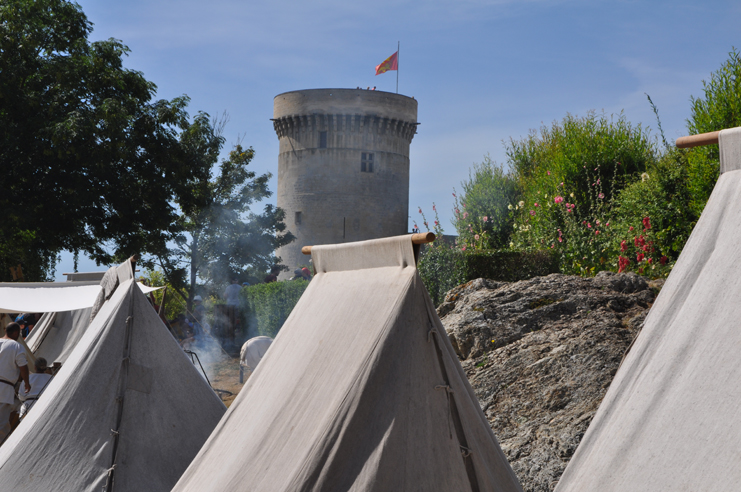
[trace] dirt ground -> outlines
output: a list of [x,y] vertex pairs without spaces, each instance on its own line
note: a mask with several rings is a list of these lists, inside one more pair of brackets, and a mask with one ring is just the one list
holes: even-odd
[[203,364],[212,386],[216,390],[221,390],[225,392],[216,391],[228,408],[244,385],[239,383],[239,358],[225,358],[220,361],[209,364]]

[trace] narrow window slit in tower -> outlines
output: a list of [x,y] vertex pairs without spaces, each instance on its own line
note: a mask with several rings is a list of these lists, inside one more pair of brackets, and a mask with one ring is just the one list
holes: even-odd
[[295,211],[295,224],[300,226],[302,217],[302,213],[301,211],[297,211],[296,213]]
[[318,148],[327,148],[327,131],[320,131],[319,134],[319,143]]
[[366,172],[373,173],[373,153],[361,153],[361,172]]

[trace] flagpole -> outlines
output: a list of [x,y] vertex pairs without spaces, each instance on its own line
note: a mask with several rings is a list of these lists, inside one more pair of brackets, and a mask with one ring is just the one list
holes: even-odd
[[397,41],[397,71],[396,90],[397,95],[399,93],[398,88],[399,70],[399,61],[400,54],[399,56],[400,46],[400,41]]

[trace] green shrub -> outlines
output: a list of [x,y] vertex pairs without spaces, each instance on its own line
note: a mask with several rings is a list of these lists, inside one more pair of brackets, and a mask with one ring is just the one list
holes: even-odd
[[453,223],[459,235],[458,243],[460,247],[484,249],[498,249],[507,247],[512,230],[514,216],[507,207],[519,200],[520,189],[516,178],[486,156],[482,164],[474,164],[469,173],[469,180],[461,183],[463,194],[459,198],[454,191],[455,202]]
[[[687,161],[688,152],[676,149],[668,151],[656,165],[651,168],[642,179],[623,189],[614,202],[613,212],[614,230],[612,249],[615,255],[621,256],[622,270],[633,270],[657,276],[668,274],[668,269],[660,267],[670,266],[676,261],[698,218],[690,204],[692,194]],[[636,260],[639,254],[645,255],[640,263]],[[638,248],[637,241],[647,243]],[[649,227],[645,227],[645,218]]]
[[557,256],[549,251],[523,252],[488,250],[472,250],[462,251],[458,248],[446,246],[439,246],[434,248],[427,248],[420,257],[418,269],[423,282],[436,306],[442,303],[446,292],[455,287],[468,281],[480,278],[512,282],[558,272]]
[[[532,134],[519,142],[512,140],[508,148],[509,164],[518,171],[524,197],[517,203],[511,204],[515,217],[511,249],[530,251],[549,249],[558,254],[560,269],[565,274],[593,275],[598,271],[612,268],[610,246],[613,242],[612,198],[656,162],[654,143],[640,125],[633,127],[621,114],[617,120],[590,112],[586,117],[578,118],[569,115],[563,121],[541,129],[540,135]],[[617,269],[617,256],[613,260]]]
[[285,321],[288,317],[309,283],[302,280],[295,280],[291,281],[275,282],[249,286],[242,288],[240,295],[242,319],[246,320],[252,332],[271,337],[275,337]]
[[[687,122],[687,128],[690,134],[706,133],[734,127],[741,126],[741,56],[735,48],[729,54],[728,60],[716,71],[712,73],[709,82],[703,81],[704,97],[697,98],[691,97],[691,115]],[[692,197],[691,204],[695,214],[700,215],[711,193],[719,175],[719,149],[717,144],[692,148],[687,156],[688,164],[688,175]]]
[[537,276],[541,276],[559,272],[558,256],[552,252],[547,250],[530,252],[493,250],[477,250],[463,253],[463,275],[466,281],[478,278],[485,278],[494,280],[511,282],[528,279]]
[[429,246],[425,248],[420,256],[417,267],[424,284],[435,306],[439,305],[443,301],[445,293],[454,287],[465,282],[463,263],[463,254],[457,248],[435,242],[435,246]]

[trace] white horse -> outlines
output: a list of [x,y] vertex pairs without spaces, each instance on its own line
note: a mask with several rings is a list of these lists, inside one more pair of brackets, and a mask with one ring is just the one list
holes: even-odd
[[259,336],[250,339],[244,343],[241,349],[240,356],[240,383],[244,383],[254,371],[258,364],[265,354],[272,343],[273,339],[266,336]]

